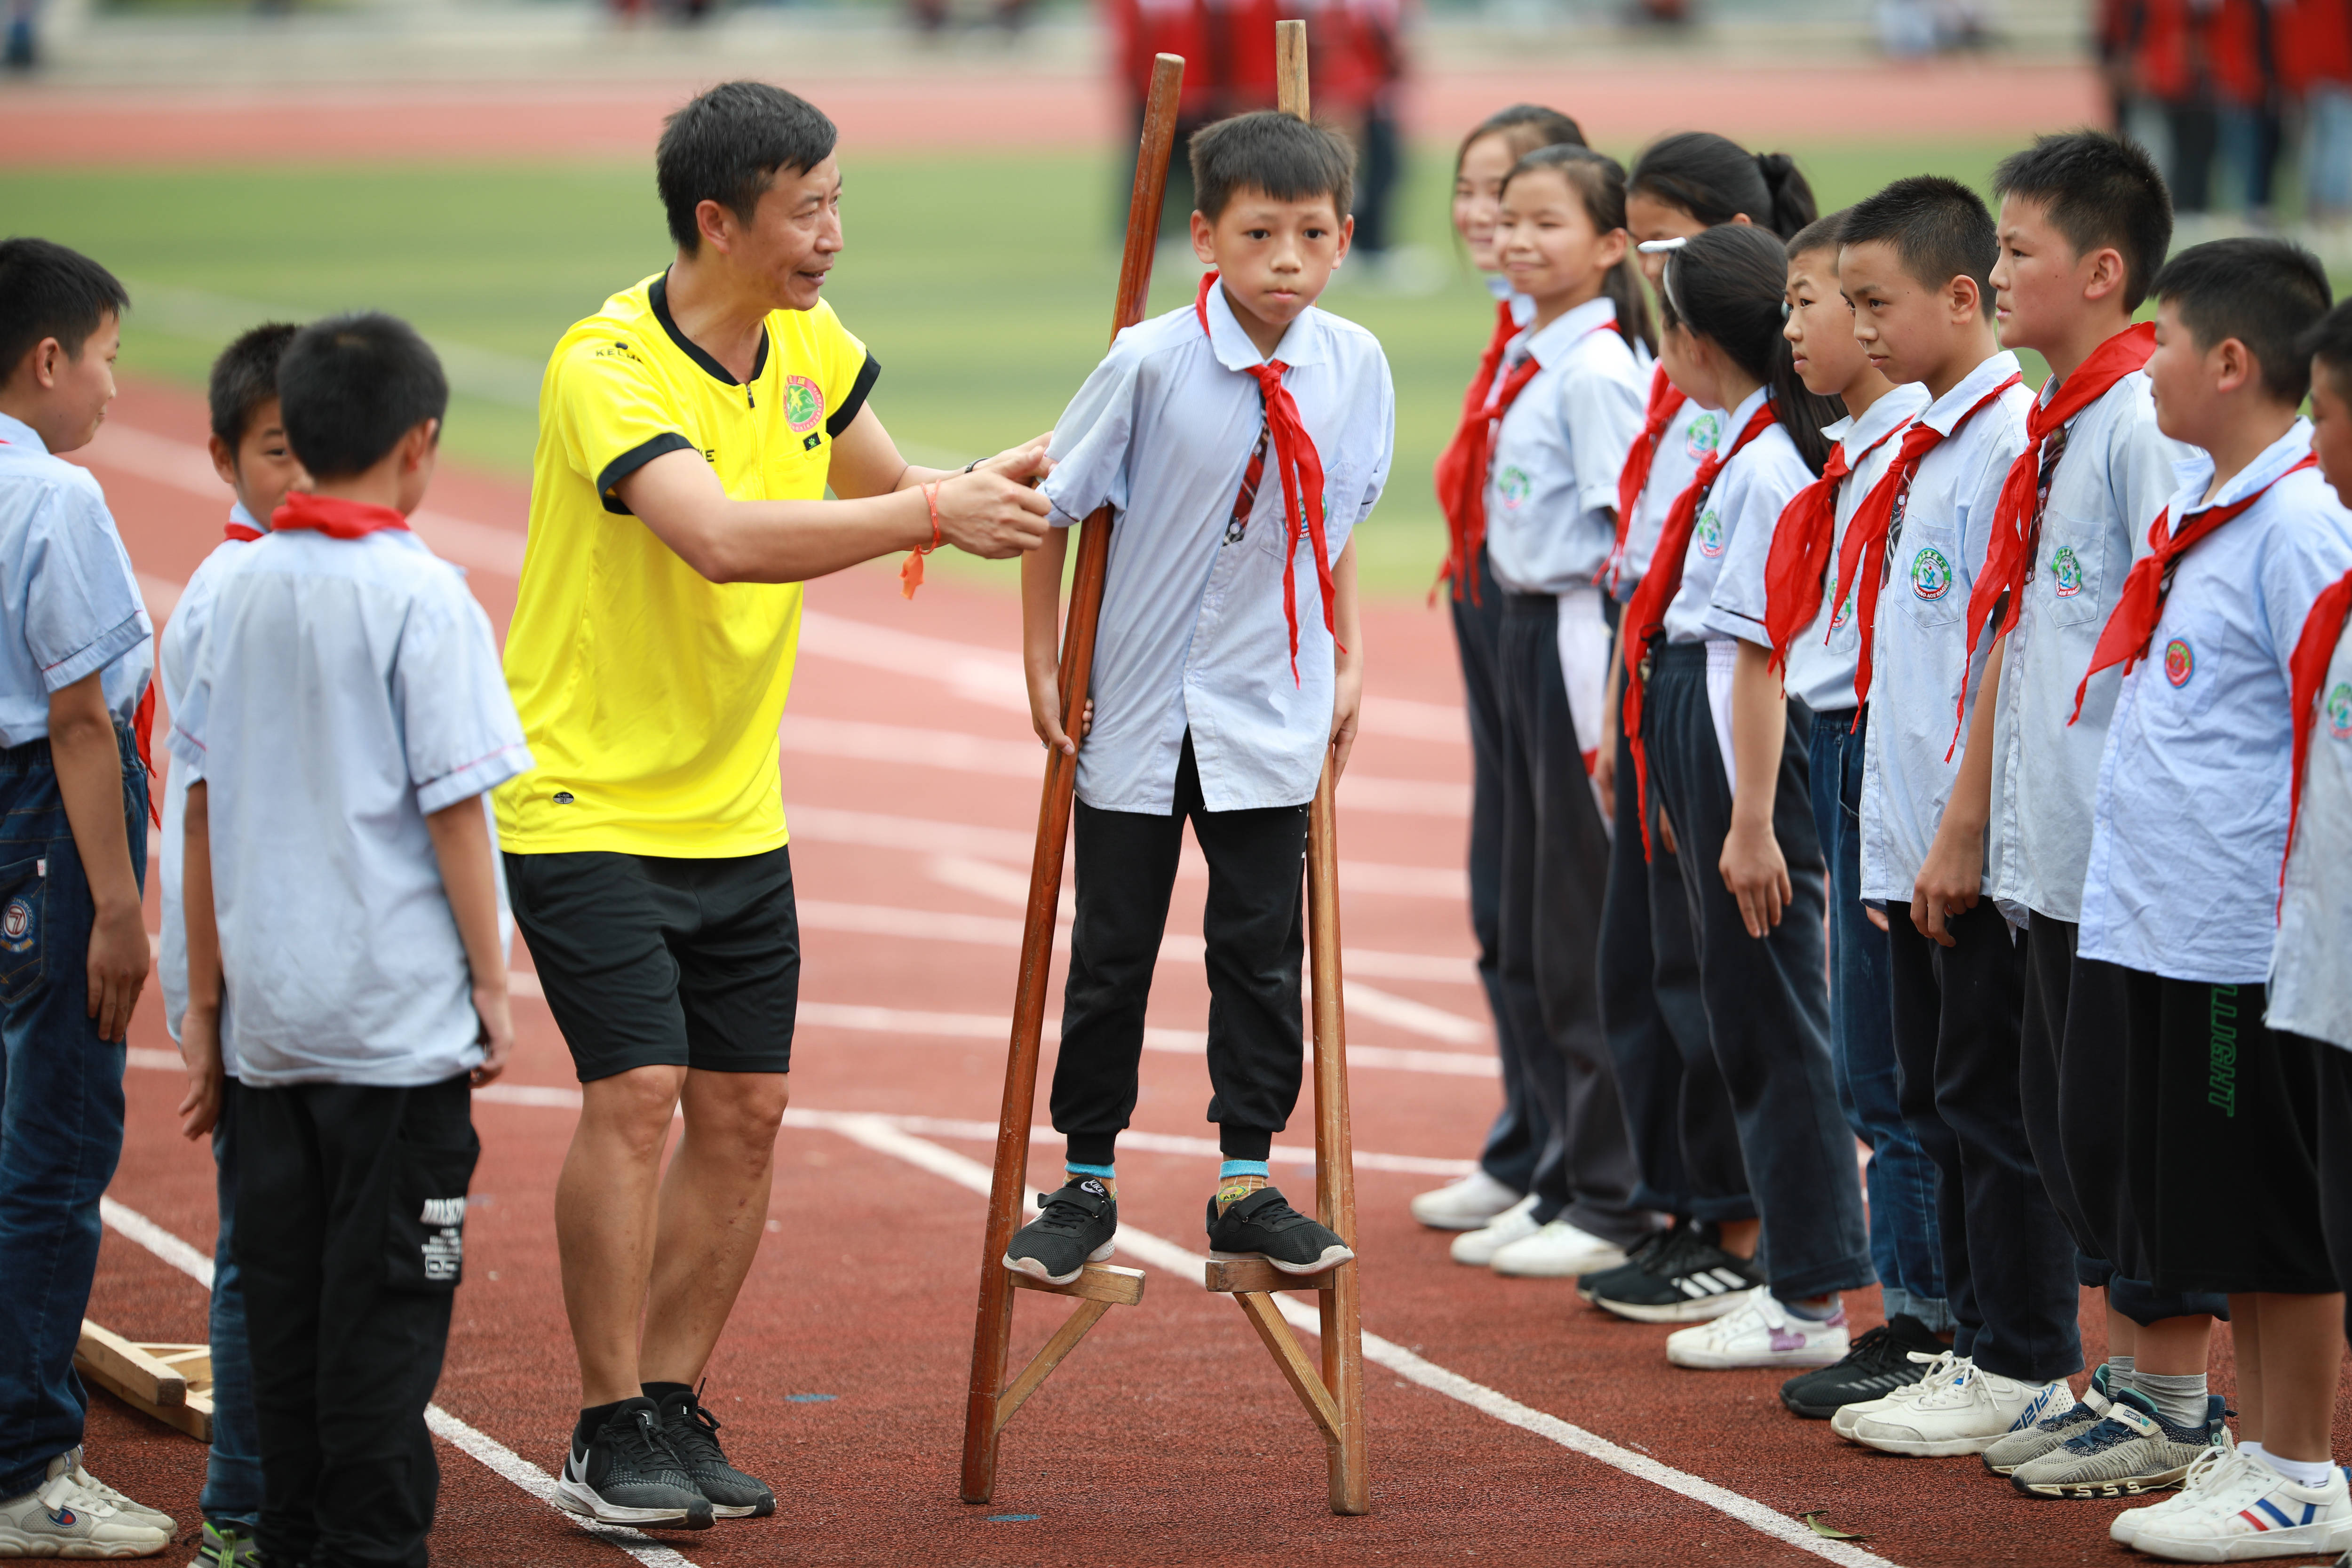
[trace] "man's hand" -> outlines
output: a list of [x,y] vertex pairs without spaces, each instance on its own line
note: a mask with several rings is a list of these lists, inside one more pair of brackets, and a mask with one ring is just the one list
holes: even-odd
[[1334,705],[1329,739],[1332,772],[1335,784],[1344,773],[1359,731],[1362,694],[1362,675],[1360,664],[1343,664],[1336,670]]
[[1735,818],[1719,858],[1719,872],[1739,906],[1744,924],[1751,938],[1761,940],[1778,924],[1792,895],[1785,858],[1769,827],[1746,825]]
[[[1011,479],[989,465],[981,469],[941,481],[938,493],[940,531],[943,541],[968,553],[990,560],[1007,559],[1035,550],[1044,541],[1048,529],[1049,502],[1024,479]],[[1033,462],[1043,463],[1043,446],[1039,446]]]
[[472,1001],[481,1025],[479,1038],[484,1047],[484,1060],[471,1071],[471,1084],[478,1088],[489,1083],[501,1075],[510,1057],[514,1040],[509,995],[500,973],[500,984],[476,984],[472,989]]
[[188,1075],[188,1088],[178,1108],[183,1136],[192,1142],[210,1132],[219,1120],[225,1090],[225,1079],[218,1039],[218,1016],[214,1009],[191,1004],[184,1013],[181,1031],[181,1050]]
[[1034,485],[1049,475],[1055,464],[1045,456],[1054,434],[1048,431],[1021,445],[1007,449],[982,462],[978,470],[992,472],[1015,482]]
[[1909,908],[1912,921],[1919,932],[1947,948],[1957,946],[1947,927],[1948,918],[1974,908],[1979,900],[1983,863],[1983,826],[1962,820],[1948,809],[1916,879]]

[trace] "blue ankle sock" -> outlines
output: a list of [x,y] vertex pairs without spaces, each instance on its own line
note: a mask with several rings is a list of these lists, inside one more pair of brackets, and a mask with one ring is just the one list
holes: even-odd
[[1221,1163],[1219,1180],[1238,1176],[1255,1176],[1271,1179],[1268,1162],[1227,1159]]
[[1828,1322],[1836,1318],[1842,1310],[1842,1300],[1836,1293],[1832,1293],[1822,1304],[1811,1305],[1774,1297],[1791,1316],[1807,1321]]
[[1111,1164],[1084,1164],[1066,1161],[1066,1173],[1074,1176],[1090,1176],[1104,1180],[1114,1180],[1116,1175],[1115,1166]]

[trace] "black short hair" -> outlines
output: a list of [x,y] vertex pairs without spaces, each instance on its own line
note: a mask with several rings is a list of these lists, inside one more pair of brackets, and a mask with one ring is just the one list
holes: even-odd
[[1769,389],[1776,415],[1814,474],[1822,473],[1831,445],[1822,433],[1824,426],[1844,416],[1838,401],[1808,391],[1794,369],[1792,347],[1784,336],[1787,252],[1782,241],[1761,226],[1728,224],[1709,227],[1666,255],[1661,290],[1667,324],[1709,339],[1738,366]]
[[2236,237],[2192,247],[2169,260],[2152,282],[2153,296],[2174,306],[2179,321],[2203,350],[2232,338],[2242,342],[2259,363],[2264,390],[2282,404],[2299,405],[2309,387],[2309,353],[2299,349],[2302,338],[2327,313],[2333,299],[2324,266],[2308,251],[2286,240]]
[[1752,154],[1736,142],[1712,132],[1688,132],[1666,136],[1644,151],[1633,164],[1628,189],[1680,208],[1706,227],[1731,222],[1739,215],[1785,239],[1813,220],[1819,208],[1810,184],[1790,157],[1780,153]]
[[2144,300],[2170,246],[2174,210],[2168,187],[2152,157],[2137,143],[2102,132],[2088,129],[2039,137],[2031,148],[2014,153],[1999,164],[1992,185],[1997,198],[2017,197],[2040,203],[2079,257],[2111,245],[2122,256],[2126,268],[2124,305],[2134,311]]
[[207,381],[211,429],[234,453],[249,432],[255,413],[267,402],[278,396],[278,370],[288,348],[301,329],[289,323],[269,323],[248,330],[231,342],[215,361]]
[[2315,375],[2324,368],[2330,379],[2332,389],[2341,398],[2352,385],[2352,301],[2336,306],[2297,339],[2295,353],[2309,360]]
[[1588,142],[1578,121],[1565,113],[1544,106],[1523,102],[1511,105],[1486,117],[1464,137],[1457,151],[1456,175],[1470,147],[1488,136],[1502,136],[1516,159],[1544,146],[1559,145],[1586,146]]
[[129,308],[129,296],[121,282],[100,264],[66,247],[37,237],[12,237],[0,242],[0,384],[11,378],[25,357],[44,340],[55,338],[69,357],[79,358],[86,342],[110,315],[118,317]]
[[1253,188],[1277,201],[1301,201],[1328,195],[1341,216],[1351,210],[1354,145],[1337,131],[1276,110],[1258,110],[1219,121],[1195,132],[1189,145],[1197,210],[1213,224],[1239,192]]
[[1941,289],[1955,277],[1967,276],[1978,284],[1980,311],[1990,320],[1992,309],[1991,272],[1999,258],[1997,228],[1984,201],[1965,184],[1940,175],[1918,175],[1900,179],[1848,209],[1838,237],[1842,247],[1881,242],[1892,246],[1903,268],[1927,289]]
[[1784,252],[1791,261],[1807,254],[1825,249],[1834,251],[1842,246],[1842,228],[1849,209],[1841,209],[1813,220],[1787,240]]
[[667,117],[656,150],[656,183],[670,235],[683,254],[694,256],[699,247],[698,205],[705,200],[718,201],[747,223],[780,170],[805,173],[832,154],[837,140],[837,128],[823,112],[793,93],[763,82],[740,80],[715,85]]
[[447,403],[447,386],[439,361],[426,342],[404,321],[381,312],[354,312],[329,318],[300,330],[286,349],[278,370],[278,390],[289,445],[314,479],[341,479],[362,473],[383,458],[418,423],[443,417]]

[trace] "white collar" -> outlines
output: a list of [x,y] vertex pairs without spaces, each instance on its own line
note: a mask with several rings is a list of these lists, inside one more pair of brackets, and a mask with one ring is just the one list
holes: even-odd
[[[2311,450],[2312,428],[2307,420],[2298,416],[2289,430],[2222,486],[2210,501],[2195,501],[2175,524],[2212,507],[2227,505],[2275,481]],[[2194,492],[2200,495],[2210,481],[2215,468],[2210,453],[2201,450],[2181,468],[2182,477]]]
[[2002,350],[1987,358],[1942,397],[1937,400],[1918,417],[1920,422],[1933,427],[1948,438],[1964,417],[1997,386],[2020,372],[2020,363],[2012,352]]
[[42,455],[48,455],[48,449],[40,436],[29,426],[11,416],[0,412],[0,440],[9,444],[26,447]]
[[1833,427],[1823,430],[1823,437],[1840,440],[1846,447],[1850,465],[1895,430],[1914,420],[1927,403],[1927,391],[1916,384],[1904,384],[1893,387],[1859,416],[1842,422],[1843,428]]
[[1516,346],[1545,367],[1563,362],[1573,346],[1589,333],[1616,321],[1616,308],[1613,301],[1603,295],[1570,310],[1539,331],[1522,334]]
[[267,534],[272,531],[268,523],[255,518],[241,500],[233,502],[229,521]]
[[1729,460],[1728,447],[1738,440],[1738,434],[1744,430],[1756,411],[1770,396],[1770,387],[1760,386],[1748,396],[1728,416],[1720,438],[1727,447],[1726,463]]
[[1272,355],[1261,355],[1245,330],[1239,323],[1221,281],[1210,288],[1207,307],[1212,351],[1218,362],[1227,369],[1246,372],[1276,359],[1294,368],[1323,362],[1322,329],[1311,306],[1288,326]]

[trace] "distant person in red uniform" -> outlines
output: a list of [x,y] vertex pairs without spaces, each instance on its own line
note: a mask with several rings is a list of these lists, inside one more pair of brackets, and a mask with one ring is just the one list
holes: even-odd
[[2283,91],[2300,102],[2303,134],[2300,161],[2305,185],[2305,216],[2322,244],[2342,250],[2352,228],[2352,0],[2288,0],[2272,11],[2273,42]]

